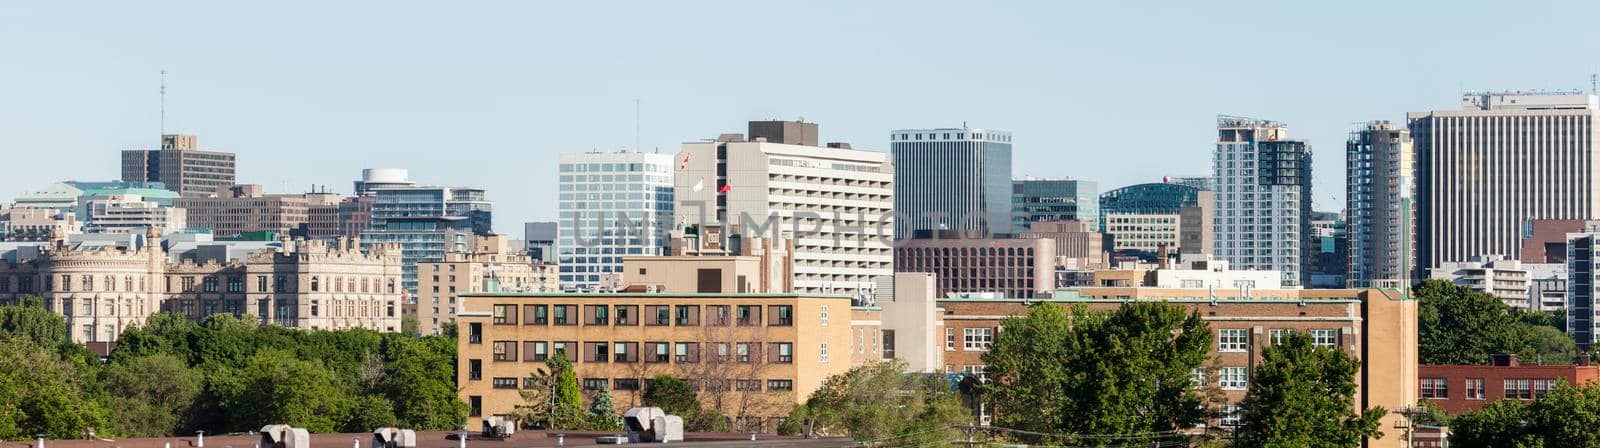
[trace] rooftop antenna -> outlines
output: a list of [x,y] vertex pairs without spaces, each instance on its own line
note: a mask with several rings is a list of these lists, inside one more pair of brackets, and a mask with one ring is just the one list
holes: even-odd
[[1591,95],[1600,95],[1600,74],[1591,74],[1590,78],[1591,86]]
[[165,136],[165,109],[166,89],[167,91],[166,82],[167,71],[163,69],[159,72],[161,77],[160,84],[160,133]]

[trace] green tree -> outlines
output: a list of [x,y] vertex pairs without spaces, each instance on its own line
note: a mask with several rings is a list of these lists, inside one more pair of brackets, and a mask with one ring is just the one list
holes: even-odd
[[1540,325],[1536,326],[1524,324],[1521,330],[1521,336],[1524,342],[1524,347],[1519,352],[1519,357],[1542,365],[1561,364],[1570,364],[1582,356],[1582,352],[1571,337],[1555,327]]
[[893,360],[854,367],[847,372],[831,376],[807,401],[799,414],[818,435],[848,435],[859,441],[875,441],[892,440],[895,446],[914,446],[945,442],[958,435],[949,425],[972,423],[972,415],[963,407],[948,381],[940,375],[907,374],[905,361]]
[[236,372],[221,372],[209,379],[222,382],[215,385],[219,390],[221,410],[230,417],[231,428],[240,429],[258,428],[263,424],[279,423],[302,427],[314,433],[336,432],[341,429],[346,410],[350,407],[350,395],[332,371],[318,363],[299,359],[287,351],[270,349],[264,350],[252,357],[246,366]]
[[[1165,303],[1135,301],[1110,312],[1091,312],[1079,307],[1068,317],[1054,305],[1035,305],[1027,316],[1005,320],[1000,337],[983,357],[993,378],[984,393],[991,398],[1002,427],[1023,426],[1040,432],[1106,434],[1153,433],[1191,427],[1204,419],[1204,410],[1192,383],[1192,373],[1207,360],[1211,332],[1199,315]],[[1074,443],[1100,444],[1104,441],[1082,440]],[[1040,416],[1044,423],[1027,421]]]
[[156,354],[113,362],[100,372],[100,383],[107,393],[111,419],[122,436],[131,437],[156,437],[183,433],[184,418],[188,417],[204,386],[204,376],[186,365],[183,360],[169,354]]
[[1414,287],[1414,295],[1419,299],[1419,356],[1422,364],[1487,364],[1491,354],[1514,354],[1524,351],[1522,324],[1509,307],[1491,295],[1471,290],[1444,280],[1427,280]]
[[408,314],[402,317],[402,321],[401,332],[406,335],[415,336],[421,335],[419,329],[420,325],[417,317]]
[[700,412],[700,404],[695,392],[688,383],[670,375],[658,375],[652,379],[646,387],[642,396],[642,403],[646,406],[657,407],[671,415],[692,416]]
[[388,399],[381,395],[364,395],[352,402],[348,416],[342,427],[342,431],[357,433],[369,432],[378,428],[395,426],[398,421],[394,413],[394,406]]
[[1465,412],[1451,419],[1449,440],[1452,446],[1464,448],[1521,447],[1541,446],[1543,442],[1536,442],[1537,436],[1529,432],[1529,426],[1525,420],[1528,405],[1519,400],[1497,400],[1476,411]]
[[622,424],[614,406],[609,387],[603,386],[596,391],[587,415],[591,430],[617,430],[622,428]]
[[464,423],[469,411],[468,406],[457,394],[456,377],[456,347],[453,338],[431,336],[422,338],[398,337],[388,339],[385,372],[379,387],[391,403],[403,404],[394,410],[397,423],[403,427],[433,430],[446,430],[460,428]]
[[0,405],[0,440],[27,440],[40,433],[50,438],[78,438],[86,428],[104,428],[105,412],[97,401],[88,396],[84,391],[89,380],[69,362],[62,360],[54,350],[40,345],[31,340],[16,336],[0,336]]
[[1368,437],[1382,437],[1378,421],[1387,412],[1381,407],[1370,408],[1358,414],[1352,407],[1357,391],[1355,377],[1361,363],[1337,349],[1314,346],[1308,334],[1293,331],[1275,345],[1270,345],[1263,350],[1263,363],[1256,371],[1241,408],[1242,416],[1236,446],[1248,448],[1311,447],[1320,448],[1357,447]]
[[40,346],[53,349],[62,344],[69,343],[65,321],[62,317],[43,307],[42,299],[36,296],[23,296],[17,305],[0,306],[0,336],[11,335],[26,339]]
[[546,365],[551,381],[552,399],[547,420],[553,429],[577,429],[583,426],[582,396],[573,366],[564,349],[559,349],[547,359]]

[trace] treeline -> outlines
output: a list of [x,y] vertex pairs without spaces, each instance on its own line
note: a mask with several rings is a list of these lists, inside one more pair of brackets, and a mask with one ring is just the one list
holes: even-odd
[[441,336],[422,337],[362,330],[308,331],[257,325],[256,318],[217,314],[198,324],[176,314],[151,315],[144,326],[126,330],[106,363],[69,339],[64,319],[44,308],[38,298],[25,298],[20,305],[0,306],[0,402],[18,405],[0,407],[0,439],[27,439],[39,432],[51,438],[78,438],[92,428],[100,437],[150,437],[190,434],[199,429],[211,433],[252,432],[267,424],[290,424],[314,432],[365,432],[379,427],[396,426],[421,430],[460,429],[468,408],[457,396],[455,382],[455,339]]
[[1493,354],[1517,354],[1520,361],[1529,364],[1571,364],[1576,359],[1585,355],[1565,332],[1565,318],[1562,314],[1514,309],[1489,294],[1472,290],[1443,280],[1426,280],[1413,288],[1413,297],[1419,301],[1419,321],[1418,338],[1419,362],[1423,364],[1452,364],[1481,365],[1488,364]]

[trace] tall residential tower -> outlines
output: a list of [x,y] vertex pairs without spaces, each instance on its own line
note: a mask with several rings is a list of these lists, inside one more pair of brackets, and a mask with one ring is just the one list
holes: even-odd
[[1236,269],[1281,271],[1284,287],[1304,287],[1309,264],[1311,197],[1311,150],[1308,142],[1288,139],[1287,124],[1270,121],[1228,116],[1218,116],[1218,135],[1213,168],[1216,185],[1214,218],[1215,236],[1214,257],[1228,261]]
[[895,211],[900,217],[896,224],[895,233],[899,239],[909,238],[914,230],[986,229],[994,233],[1009,233],[1011,229],[1012,190],[1011,133],[1004,131],[964,128],[911,129],[896,130],[891,133],[890,140],[895,170]]
[[1351,288],[1389,287],[1407,288],[1411,279],[1424,278],[1416,272],[1414,193],[1416,189],[1415,152],[1409,131],[1387,121],[1372,121],[1350,134],[1346,150],[1347,181],[1346,196],[1348,216],[1346,226],[1349,253],[1347,283]]

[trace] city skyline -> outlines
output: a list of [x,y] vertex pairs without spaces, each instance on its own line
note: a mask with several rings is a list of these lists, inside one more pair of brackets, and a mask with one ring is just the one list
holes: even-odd
[[[1032,4],[1003,9],[950,4],[843,4],[783,10],[791,20],[749,21],[775,5],[637,5],[625,15],[597,5],[507,5],[443,11],[336,4],[319,16],[293,13],[295,8],[239,14],[232,6],[195,3],[102,6],[95,15],[47,3],[0,6],[0,41],[30,43],[2,48],[21,70],[0,71],[0,134],[8,135],[14,163],[44,166],[63,159],[78,162],[73,169],[31,169],[0,180],[0,196],[11,197],[64,179],[117,179],[119,151],[156,146],[161,132],[159,73],[167,69],[166,132],[200,135],[208,149],[238,153],[239,182],[263,184],[270,193],[292,193],[325,184],[340,192],[367,167],[410,168],[420,183],[484,187],[497,204],[496,231],[511,234],[522,222],[555,219],[554,180],[536,175],[560,153],[633,147],[672,155],[681,145],[750,120],[804,118],[827,126],[825,139],[887,153],[887,130],[921,125],[993,127],[1014,132],[1014,174],[1096,180],[1103,189],[1208,172],[1215,115],[1230,114],[1286,122],[1315,147],[1315,209],[1336,210],[1343,206],[1342,143],[1357,123],[1385,119],[1401,123],[1407,112],[1451,109],[1462,90],[1568,89],[1585,87],[1595,64],[1568,56],[1600,50],[1600,38],[1579,22],[1598,6],[1573,2],[1547,21],[1500,23],[1485,33],[1457,33],[1462,24],[1496,19],[1487,3],[1454,5],[1444,10],[1426,5],[1385,5],[1385,13],[1406,25],[1385,33],[1347,34],[1345,25],[1367,17],[1359,5],[1240,5],[1266,21],[1295,21],[1301,32],[1262,40],[1251,27],[1214,27],[1234,10],[1184,4],[1137,11],[1125,6]],[[757,52],[774,39],[726,39],[728,35],[806,36],[812,62],[774,71],[753,63],[702,71],[705,61]],[[1454,35],[1452,45],[1392,60],[1386,70],[1366,70],[1348,56],[1443,34]],[[1006,62],[1008,70],[922,70],[904,77],[898,69],[908,62],[965,54]],[[925,24],[957,21],[982,35],[941,33]],[[1483,64],[1479,54],[1507,53],[1515,46],[1519,64]],[[980,94],[952,95],[949,86],[984,88]],[[1297,70],[1261,70],[1253,59]],[[1135,169],[1121,168],[1122,156],[1144,161]],[[515,169],[480,170],[485,159]],[[1548,43],[1537,47],[1518,46],[1524,37]],[[719,26],[680,27],[688,19]],[[425,23],[439,33],[412,33]],[[635,99],[642,122],[634,133]],[[1239,48],[1237,59],[1218,55]]]

